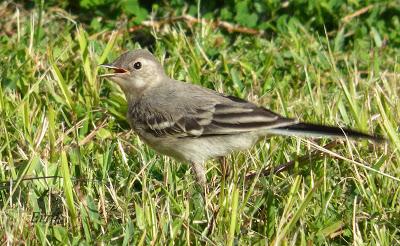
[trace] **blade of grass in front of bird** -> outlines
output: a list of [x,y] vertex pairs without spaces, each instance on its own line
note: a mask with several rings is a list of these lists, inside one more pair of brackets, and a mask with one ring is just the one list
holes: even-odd
[[95,76],[94,72],[98,69],[95,69],[95,71],[92,70],[92,66],[90,54],[89,45],[89,41],[86,33],[82,26],[77,27],[77,37],[79,45],[81,57],[82,60],[84,73],[88,82],[88,84],[84,84],[84,88],[86,88],[91,96],[89,100],[93,100],[94,105],[97,105],[99,100],[98,93],[98,84],[96,83]]
[[30,160],[26,165],[22,171],[18,174],[18,178],[14,185],[11,187],[13,188],[6,202],[5,204],[4,202],[3,212],[5,208],[6,209],[8,203],[9,203],[13,196],[15,192],[18,188],[22,180],[28,175],[37,167],[40,162],[40,161],[39,157],[34,154],[33,155],[30,159]]
[[68,108],[72,110],[73,108],[73,103],[74,105],[72,98],[71,93],[68,87],[64,78],[59,69],[55,63],[55,62],[51,60],[51,67],[52,67],[51,71],[54,77],[60,88],[65,100],[65,104],[69,107]]
[[322,184],[323,178],[320,178],[315,184],[313,188],[309,191],[303,200],[299,205],[299,207],[291,216],[290,220],[285,222],[287,224],[286,225],[273,241],[275,245],[281,245],[283,239],[290,231],[294,229],[296,224],[301,216],[305,210],[308,204],[311,200],[315,192],[320,186]]
[[168,190],[161,186],[160,188],[163,190],[172,203],[174,208],[175,209],[180,213],[182,213],[183,209],[181,205],[179,205],[179,204],[175,198],[173,194],[171,194]]
[[334,55],[331,49],[329,40],[328,35],[325,31],[326,37],[326,41],[328,50],[328,54],[325,54],[325,55],[329,61],[330,65],[332,69],[332,78],[336,81],[338,81],[341,87],[350,106],[351,111],[356,122],[356,125],[361,129],[365,129],[365,127],[361,120],[359,116],[359,109],[356,102],[355,98],[356,98],[354,94],[352,95],[346,85],[343,79],[343,77],[340,71],[337,67]]
[[235,185],[233,188],[233,191],[231,203],[232,204],[231,211],[230,224],[228,238],[228,244],[226,245],[234,245],[235,239],[235,232],[237,228],[238,207],[239,199],[239,191],[237,187]]
[[292,209],[294,202],[294,196],[299,190],[300,185],[301,181],[301,177],[300,176],[296,176],[295,180],[294,180],[289,192],[288,197],[285,202],[285,206],[282,213],[281,219],[278,225],[278,227],[276,231],[276,236],[275,240],[271,241],[276,245],[278,245],[285,235],[283,231],[284,227],[284,226],[287,222],[287,221],[291,214]]
[[93,86],[93,78],[91,69],[91,65],[89,61],[89,57],[88,42],[86,35],[86,33],[82,27],[83,26],[79,26],[76,31],[77,35],[81,57],[83,64],[84,72],[87,79],[90,85]]
[[85,238],[90,244],[92,241],[92,239],[90,231],[90,227],[89,223],[90,219],[88,214],[87,212],[87,208],[84,207],[82,203],[81,202],[79,210],[80,212],[80,222],[83,232],[85,236]]
[[54,110],[51,104],[50,103],[47,115],[49,123],[48,134],[50,149],[50,159],[51,161],[55,161],[57,157],[57,152],[55,149],[56,137],[56,131],[55,114]]
[[320,236],[326,237],[330,236],[335,233],[339,231],[340,230],[345,226],[345,223],[341,220],[339,220],[331,223],[327,226],[320,230],[317,234],[318,235],[322,235]]
[[17,112],[18,115],[22,115],[20,116],[23,120],[23,124],[24,136],[25,140],[31,144],[32,146],[32,135],[31,137],[32,132],[31,128],[32,124],[29,112],[32,105],[30,105],[29,100],[29,96],[26,102],[25,100],[22,104],[22,110]]
[[97,62],[99,63],[97,64],[103,64],[105,61],[108,55],[114,46],[115,44],[118,32],[114,31],[111,34],[111,35],[103,52]]
[[11,172],[11,176],[14,181],[17,177],[17,175],[14,163],[14,158],[12,154],[12,150],[8,131],[4,121],[2,121],[4,120],[0,121],[2,124],[3,132],[2,136],[6,137],[5,138],[5,146],[2,146],[2,149],[6,149],[6,154],[8,157],[7,162],[9,166],[9,168]]
[[377,90],[375,93],[376,95],[375,100],[378,106],[379,111],[382,118],[383,124],[384,127],[391,140],[392,140],[396,147],[397,151],[400,151],[400,140],[396,131],[389,119],[389,118],[386,112],[390,112],[390,111],[383,102],[382,103],[380,92],[379,94]]
[[363,123],[362,125],[359,115],[359,109],[355,100],[356,96],[351,94],[349,90],[345,84],[342,78],[339,78],[338,80],[345,95],[346,99],[348,102],[350,106],[351,112],[352,112],[358,128],[362,129],[363,131],[365,128]]
[[339,159],[344,160],[350,163],[352,163],[365,169],[379,174],[386,177],[396,181],[400,183],[400,179],[394,176],[389,174],[373,168],[368,165],[367,165],[355,160],[347,158],[332,151],[324,148],[310,141],[306,140],[301,140],[303,141],[314,147],[314,148],[319,150],[324,153],[326,153],[330,155]]
[[124,246],[133,244],[132,243],[132,237],[134,234],[134,226],[132,220],[129,218],[128,217],[125,228],[124,229],[124,236],[122,244]]
[[71,216],[72,224],[75,229],[77,216],[73,195],[73,188],[70,174],[68,165],[68,161],[67,156],[65,151],[64,149],[61,153],[61,172],[63,179],[63,188],[67,206]]
[[253,179],[252,183],[251,183],[250,187],[246,192],[246,194],[239,210],[239,214],[242,214],[243,212],[246,208],[248,202],[250,198],[253,193],[254,189],[256,185],[259,180],[259,177],[261,173],[261,170],[260,170]]
[[0,112],[4,112],[3,111],[5,107],[5,103],[6,95],[4,93],[2,86],[0,86]]

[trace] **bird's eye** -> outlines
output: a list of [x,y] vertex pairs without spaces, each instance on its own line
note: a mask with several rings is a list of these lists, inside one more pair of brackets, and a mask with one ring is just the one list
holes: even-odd
[[137,71],[138,70],[142,67],[142,63],[141,62],[138,62],[134,63],[134,67]]

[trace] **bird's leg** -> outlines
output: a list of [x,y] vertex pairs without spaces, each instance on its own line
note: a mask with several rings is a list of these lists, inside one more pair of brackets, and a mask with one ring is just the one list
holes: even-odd
[[219,160],[221,167],[222,178],[225,179],[226,179],[227,176],[229,176],[229,167],[227,163],[227,161],[225,156],[220,156],[218,160]]
[[204,188],[206,185],[206,181],[205,170],[203,164],[195,163],[193,161],[192,165],[192,168],[194,173],[196,177],[196,179],[199,185]]
[[204,233],[201,234],[206,235],[212,231],[215,220],[214,216],[210,215],[209,206],[211,205],[208,199],[208,187],[206,181],[205,169],[203,165],[203,164],[196,163],[192,162],[192,168],[196,178],[198,184],[202,190],[201,194],[203,198],[205,215],[207,219],[207,226],[203,232]]
[[207,203],[206,201],[208,192],[206,180],[205,169],[202,163],[198,163],[192,162],[192,169],[196,177],[197,183],[200,186],[201,190],[201,194],[202,194],[205,205],[207,205]]

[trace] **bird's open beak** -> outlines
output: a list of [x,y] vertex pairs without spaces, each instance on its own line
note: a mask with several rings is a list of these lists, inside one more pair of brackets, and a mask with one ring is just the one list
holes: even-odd
[[125,69],[118,67],[115,66],[110,64],[100,64],[102,65],[98,65],[105,68],[111,69],[115,72],[111,73],[109,73],[100,75],[100,77],[110,77],[115,76],[119,74],[124,74],[129,72]]

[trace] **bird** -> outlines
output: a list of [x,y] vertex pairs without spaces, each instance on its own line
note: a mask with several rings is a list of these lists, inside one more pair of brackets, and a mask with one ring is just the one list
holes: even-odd
[[209,159],[227,156],[233,152],[247,150],[264,138],[275,135],[313,137],[337,137],[357,139],[366,139],[376,142],[383,141],[382,137],[368,134],[345,128],[301,122],[297,119],[287,118],[266,108],[237,97],[220,93],[214,90],[197,85],[173,79],[167,76],[162,65],[152,53],[145,49],[140,49],[125,52],[112,62],[101,66],[112,71],[99,76],[116,83],[122,90],[127,100],[128,108],[126,116],[130,126],[141,139],[158,153],[165,155],[190,164],[197,180],[200,185],[206,185],[206,175],[204,164]]

